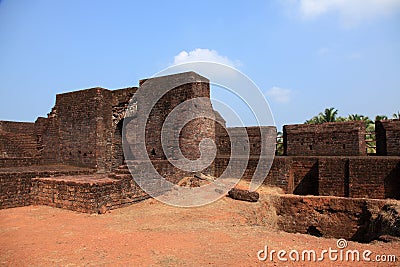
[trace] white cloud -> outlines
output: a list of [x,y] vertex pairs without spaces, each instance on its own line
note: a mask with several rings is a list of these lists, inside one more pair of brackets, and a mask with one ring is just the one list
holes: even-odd
[[278,87],[274,86],[266,92],[266,96],[271,97],[275,102],[282,103],[287,103],[291,100],[292,94],[292,90]]
[[220,55],[217,51],[213,50],[197,48],[197,49],[188,52],[186,51],[182,51],[177,55],[174,58],[174,60],[173,65],[191,62],[202,61],[207,61],[219,63],[234,67],[240,66],[240,62],[236,61],[235,62],[229,59],[228,57]]
[[338,12],[346,25],[353,25],[367,19],[391,15],[400,11],[400,0],[295,0],[297,1],[289,0],[289,3],[296,4],[303,18],[315,18],[330,12]]

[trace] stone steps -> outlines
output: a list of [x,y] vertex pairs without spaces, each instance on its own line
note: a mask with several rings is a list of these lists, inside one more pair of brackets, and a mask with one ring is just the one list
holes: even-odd
[[115,174],[130,174],[130,172],[128,166],[126,164],[122,164],[124,165],[121,165],[115,170],[114,171]]

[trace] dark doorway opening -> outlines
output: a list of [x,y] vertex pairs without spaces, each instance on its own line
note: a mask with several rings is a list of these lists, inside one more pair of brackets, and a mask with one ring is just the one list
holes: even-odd
[[[124,164],[125,164],[125,160],[133,160],[133,154],[131,151],[131,149],[128,144],[127,139],[125,135],[123,135],[123,131],[125,120],[127,124],[130,121],[129,118],[122,118],[117,124],[114,130],[113,141],[112,162],[112,168],[113,170]],[[124,145],[125,143],[125,147],[124,149]]]

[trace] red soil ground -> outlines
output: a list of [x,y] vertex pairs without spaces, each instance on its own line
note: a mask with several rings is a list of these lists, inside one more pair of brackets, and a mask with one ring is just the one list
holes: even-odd
[[[279,262],[278,260],[261,262],[257,259],[257,252],[267,245],[271,249],[288,251],[295,249],[300,251],[313,249],[319,251],[331,247],[336,250],[336,239],[317,238],[312,236],[286,233],[275,230],[268,222],[270,215],[259,216],[265,206],[262,202],[248,203],[237,201],[226,197],[212,204],[196,208],[181,208],[168,206],[151,199],[101,215],[91,215],[43,206],[32,206],[0,210],[0,266],[156,266],[332,266],[399,266],[400,262],[388,264],[357,262],[331,262],[326,257],[325,261],[316,263],[304,262]],[[375,254],[392,254],[400,256],[400,242],[386,243],[378,242],[367,244],[348,242],[348,249],[370,250]]]

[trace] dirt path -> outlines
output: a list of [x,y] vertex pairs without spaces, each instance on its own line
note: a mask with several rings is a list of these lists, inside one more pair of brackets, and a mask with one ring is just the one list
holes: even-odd
[[[149,200],[102,215],[91,215],[42,206],[33,206],[0,210],[0,266],[9,266],[126,266],[288,266],[292,263],[282,263],[277,260],[261,262],[257,259],[257,252],[267,245],[271,249],[277,250],[284,249],[288,251],[294,249],[301,250],[337,248],[335,239],[327,239],[297,234],[290,234],[274,230],[253,215],[262,210],[263,206],[259,203],[246,203],[224,198],[217,202],[200,208],[178,208],[165,205],[153,200]],[[400,243],[385,243],[363,244],[348,242],[348,249],[371,250],[374,254],[396,254],[400,257]],[[377,262],[366,264],[365,262],[351,263],[344,262],[334,263],[326,259],[323,263],[297,262],[294,266],[376,266]],[[378,266],[398,266],[398,264],[383,264]]]

